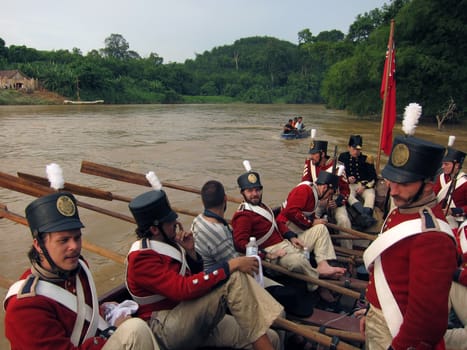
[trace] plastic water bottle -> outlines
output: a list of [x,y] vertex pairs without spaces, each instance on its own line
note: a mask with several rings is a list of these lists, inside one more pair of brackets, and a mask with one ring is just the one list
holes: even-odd
[[305,258],[309,261],[310,259],[310,253],[308,247],[305,246],[303,249],[303,254]]
[[258,248],[255,237],[250,237],[249,242],[246,247],[246,256],[254,256],[258,255]]

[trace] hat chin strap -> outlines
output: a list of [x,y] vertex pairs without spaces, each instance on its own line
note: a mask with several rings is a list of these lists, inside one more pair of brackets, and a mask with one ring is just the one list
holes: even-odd
[[40,247],[45,258],[51,267],[53,273],[57,274],[58,277],[64,280],[68,279],[69,277],[74,271],[67,271],[62,269],[57,266],[50,256],[47,249],[46,248],[42,238],[38,234],[38,243]]
[[409,208],[412,203],[417,202],[420,198],[424,190],[425,186],[425,180],[424,180],[421,185],[419,189],[415,195],[411,198],[408,199],[407,204],[407,205],[401,207],[402,209]]

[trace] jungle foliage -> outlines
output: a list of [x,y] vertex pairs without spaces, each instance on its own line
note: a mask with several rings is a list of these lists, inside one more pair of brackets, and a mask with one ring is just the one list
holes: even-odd
[[8,46],[0,37],[0,70],[18,69],[27,75],[38,79],[45,88],[71,98],[78,96],[84,100],[104,99],[108,103],[172,103],[218,101],[257,103],[323,103],[332,108],[345,109],[356,115],[380,115],[382,104],[379,93],[391,18],[395,21],[397,103],[400,115],[409,102],[418,102],[424,107],[424,115],[434,117],[444,112],[451,101],[456,103],[456,115],[460,116],[466,104],[467,69],[465,62],[467,39],[467,0],[392,0],[389,4],[358,16],[345,35],[337,30],[325,31],[315,35],[307,28],[297,34],[297,44],[270,37],[253,37],[239,39],[232,44],[214,48],[182,63],[167,63],[156,53],[152,53],[146,58],[131,50],[128,42],[119,34],[111,34],[105,41],[105,48],[90,51],[85,55],[77,48],[71,50],[41,51],[23,46]]

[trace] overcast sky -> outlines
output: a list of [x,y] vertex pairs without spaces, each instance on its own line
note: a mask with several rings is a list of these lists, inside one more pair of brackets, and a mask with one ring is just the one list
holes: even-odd
[[146,58],[152,51],[164,58],[164,62],[183,62],[215,47],[229,45],[239,39],[254,36],[270,36],[297,44],[297,33],[307,27],[315,36],[322,31],[337,29],[346,34],[358,14],[363,14],[375,8],[381,8],[384,3],[389,4],[389,0],[197,0],[83,0],[76,1],[64,0],[2,0],[0,15],[0,36],[5,42],[6,46],[15,45],[22,45],[40,50],[54,50],[79,48],[85,55],[89,50],[105,48],[104,40],[112,34],[121,34],[129,43],[131,49]]

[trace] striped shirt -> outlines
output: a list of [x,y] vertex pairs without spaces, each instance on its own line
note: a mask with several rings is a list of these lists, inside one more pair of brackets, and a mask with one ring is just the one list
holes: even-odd
[[231,259],[238,256],[238,252],[235,251],[232,235],[230,228],[222,223],[207,221],[203,215],[199,214],[193,221],[191,229],[194,235],[196,252],[202,256],[205,272],[222,262],[226,262]]

